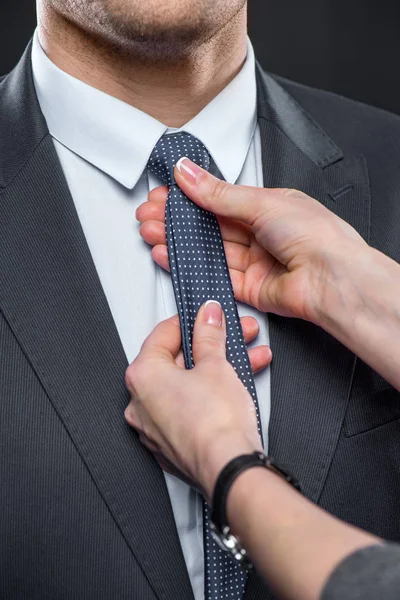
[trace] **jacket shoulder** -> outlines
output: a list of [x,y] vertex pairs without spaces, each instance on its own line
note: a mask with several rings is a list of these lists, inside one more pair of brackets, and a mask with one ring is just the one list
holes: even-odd
[[313,88],[294,82],[278,76],[271,75],[325,131],[343,151],[358,152],[368,155],[380,152],[385,148],[393,148],[393,143],[400,151],[400,116],[391,113],[386,111],[342,96],[334,93]]
[[337,145],[345,156],[362,156],[365,160],[371,199],[370,224],[370,244],[400,262],[399,230],[400,216],[400,117],[386,111],[328,92],[315,89],[280,78],[275,78],[277,82],[323,130]]

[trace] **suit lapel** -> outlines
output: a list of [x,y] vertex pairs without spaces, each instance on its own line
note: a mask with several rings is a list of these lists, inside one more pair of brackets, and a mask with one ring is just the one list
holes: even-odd
[[[300,481],[304,493],[316,503],[319,499],[339,437],[347,405],[355,362],[355,356],[332,337],[316,326],[301,320],[284,318],[269,314],[270,341],[273,354],[271,370],[271,415],[269,431],[269,452],[280,462],[287,465]],[[284,164],[272,166],[270,162],[270,149],[264,144],[265,172],[265,186],[270,187],[286,187],[299,189],[322,202],[331,210],[349,222],[366,238],[368,232],[369,214],[369,193],[363,158],[346,159],[323,170],[317,167],[295,148],[289,149],[287,140],[281,140],[284,147],[275,162]],[[269,123],[261,123],[265,143],[271,134]]]
[[[270,314],[269,319],[270,334],[273,359],[271,374],[271,416],[269,432],[270,453],[279,461],[287,465],[300,480],[304,493],[314,501],[318,501],[339,436],[345,413],[355,361],[354,355],[333,338],[314,325],[301,320],[283,318]],[[260,96],[259,121],[262,143],[262,155],[265,187],[294,187],[315,198],[352,225],[367,239],[369,228],[369,184],[363,157],[344,157],[341,151],[280,86],[273,79],[259,74]]]
[[[335,450],[342,427],[350,391],[355,363],[354,355],[333,338],[316,326],[301,320],[284,318],[269,313],[268,319],[273,360],[271,367],[271,412],[269,430],[269,453],[280,463],[287,466],[300,481],[305,495],[315,502],[319,499]],[[264,181],[265,187],[295,188],[305,192],[318,200],[357,229],[364,238],[368,239],[369,227],[370,192],[365,162],[362,156],[344,157],[340,149],[276,82],[258,69],[259,113]],[[265,600],[270,595],[260,580],[254,576],[249,579],[246,598],[250,600]]]
[[111,514],[158,598],[165,600],[192,599],[192,591],[183,558],[163,475],[151,457],[141,446],[136,436],[125,423],[123,412],[129,400],[124,384],[126,359],[53,145],[36,100],[30,68],[30,51],[27,51],[19,66],[2,84],[0,107],[0,161],[0,307],[77,449]]

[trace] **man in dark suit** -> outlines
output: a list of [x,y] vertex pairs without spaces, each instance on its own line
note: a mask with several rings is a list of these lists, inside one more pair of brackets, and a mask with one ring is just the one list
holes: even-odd
[[[39,29],[16,69],[0,82],[0,411],[1,519],[0,597],[7,599],[83,599],[200,600],[204,597],[201,512],[196,492],[170,476],[166,478],[125,422],[124,409],[130,400],[123,381],[126,368],[155,322],[176,311],[168,277],[154,266],[134,224],[134,210],[157,183],[145,168],[152,149],[164,132],[181,128],[202,140],[212,156],[214,168],[231,183],[297,188],[314,197],[350,223],[372,245],[399,261],[400,120],[390,114],[265,74],[254,61],[251,45],[246,39],[246,3],[242,0],[152,0],[143,4],[140,0],[39,0]],[[274,356],[273,367],[256,380],[265,440],[269,453],[297,475],[307,496],[340,517],[385,538],[400,541],[400,400],[396,391],[330,336],[311,324],[271,315],[259,318],[261,341],[270,341]],[[256,576],[251,576],[244,596],[248,600],[263,600],[272,596]]]

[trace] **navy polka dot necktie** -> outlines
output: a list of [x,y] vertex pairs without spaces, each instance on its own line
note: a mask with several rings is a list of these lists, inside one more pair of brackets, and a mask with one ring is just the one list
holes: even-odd
[[[172,281],[181,325],[182,343],[186,367],[190,369],[194,366],[192,352],[192,335],[195,318],[201,305],[209,299],[218,300],[224,309],[227,326],[227,357],[245,386],[251,394],[255,403],[261,435],[261,430],[255,386],[238,314],[225,255],[222,238],[216,217],[191,202],[175,183],[173,173],[175,164],[182,157],[186,157],[208,171],[210,166],[210,156],[204,145],[192,135],[184,132],[164,135],[155,146],[147,167],[162,183],[170,188],[166,208],[166,234]],[[246,574],[212,539],[209,526],[210,514],[209,508],[205,503],[204,512],[205,590],[206,600],[237,600],[242,599],[247,578]]]

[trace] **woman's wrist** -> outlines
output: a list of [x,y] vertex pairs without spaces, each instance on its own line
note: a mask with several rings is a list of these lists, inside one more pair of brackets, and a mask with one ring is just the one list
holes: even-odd
[[202,454],[203,458],[199,463],[199,474],[197,478],[199,483],[203,490],[208,502],[211,502],[218,476],[229,462],[240,455],[250,454],[256,451],[262,451],[261,442],[257,444],[250,441],[241,433],[230,433],[217,435],[212,441],[205,445],[204,451]]
[[243,514],[243,506],[248,500],[249,494],[249,490],[256,489],[260,481],[267,484],[272,487],[274,491],[284,489],[290,486],[281,477],[269,470],[258,467],[253,467],[242,472],[234,481],[228,493],[226,507],[228,522],[232,529],[233,533],[239,534],[239,523],[244,523],[246,519],[239,516]]
[[318,280],[311,283],[311,287],[315,292],[311,321],[337,337],[341,337],[342,330],[347,324],[348,320],[360,308],[360,295],[357,283],[360,278],[360,273],[364,270],[363,266],[368,259],[372,249],[363,241],[355,241],[343,247],[336,253],[326,254],[321,268],[316,270],[318,274]]

